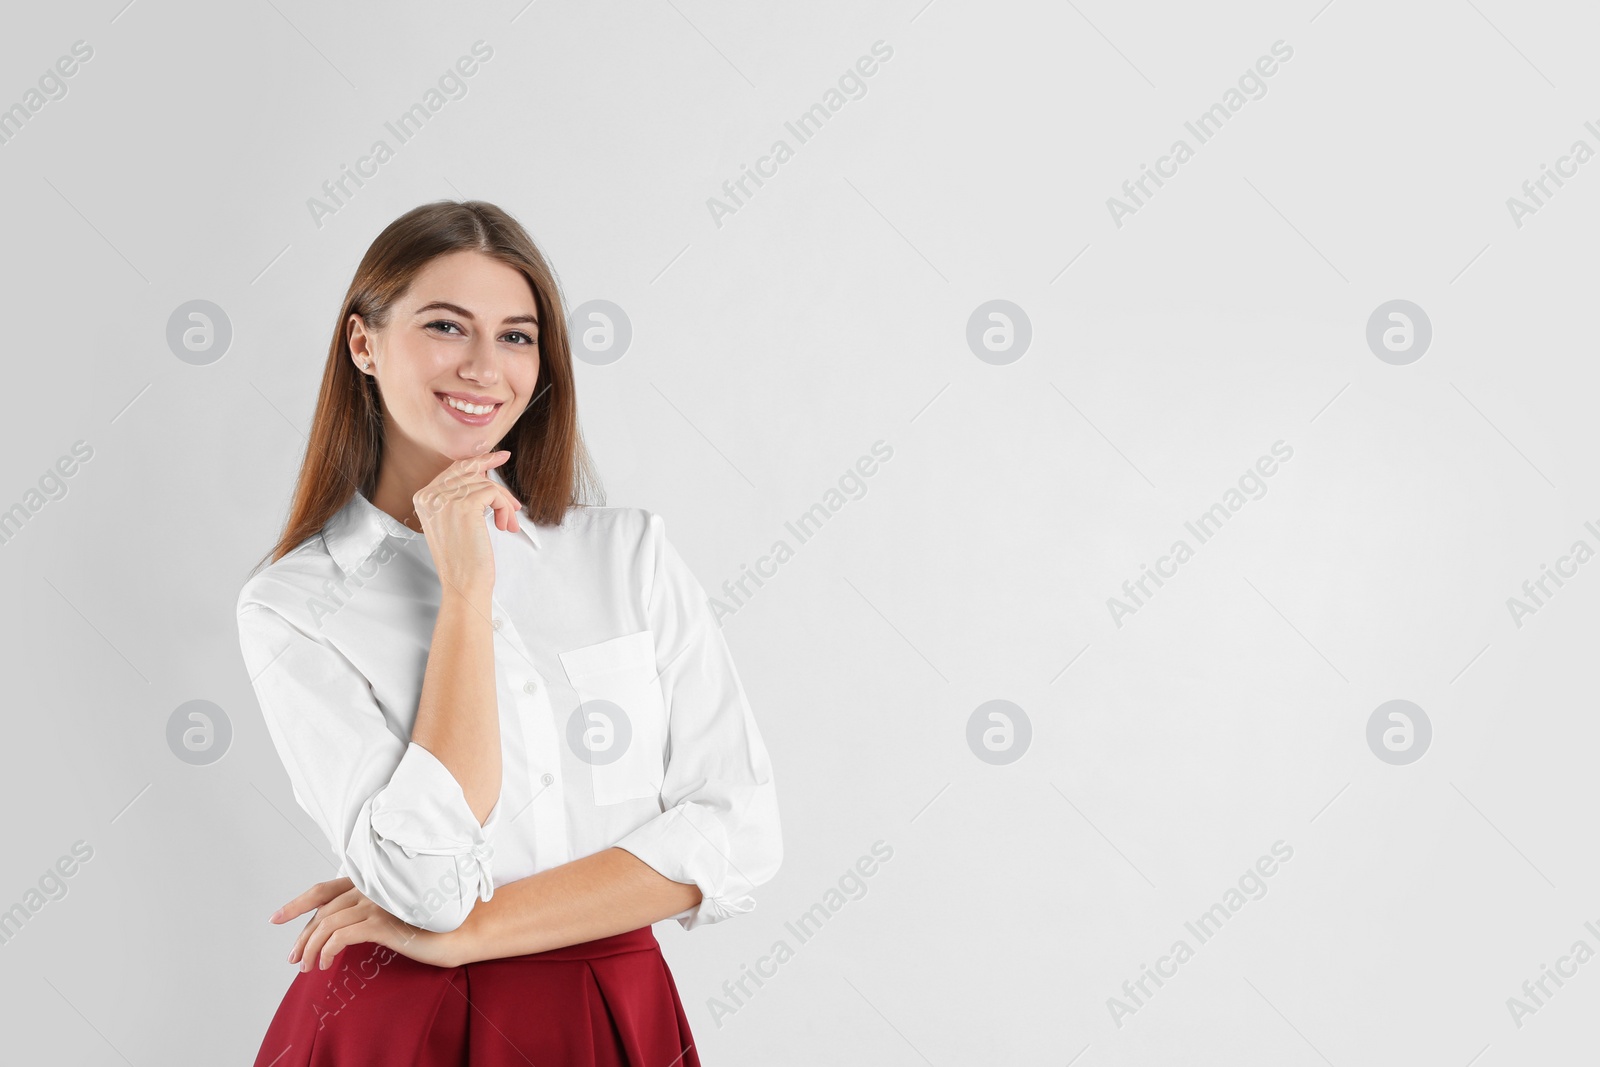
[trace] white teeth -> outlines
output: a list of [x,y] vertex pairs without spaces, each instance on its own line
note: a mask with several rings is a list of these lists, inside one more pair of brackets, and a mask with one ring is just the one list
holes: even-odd
[[477,415],[486,414],[494,410],[494,405],[475,405],[462,402],[452,397],[446,396],[444,398],[447,404],[466,413]]

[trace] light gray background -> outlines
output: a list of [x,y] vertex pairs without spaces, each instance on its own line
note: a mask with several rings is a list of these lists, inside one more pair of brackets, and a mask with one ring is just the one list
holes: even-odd
[[[323,841],[292,799],[240,663],[232,612],[237,591],[284,518],[339,299],[365,246],[396,214],[436,197],[489,199],[518,215],[558,269],[570,306],[605,298],[626,309],[635,339],[621,361],[578,368],[583,425],[613,503],[655,509],[709,591],[760,557],[881,438],[894,456],[724,627],[776,765],[787,859],[751,914],[695,933],[657,926],[707,1064],[1546,1064],[1592,1055],[1600,962],[1590,961],[1519,1028],[1505,1002],[1600,922],[1600,868],[1594,844],[1596,561],[1518,628],[1505,603],[1597,521],[1592,239],[1600,197],[1600,161],[1591,161],[1519,229],[1505,203],[1600,119],[1594,14],[1577,3],[1010,4],[934,3],[349,4],[112,2],[32,6],[8,15],[0,102],[9,105],[80,38],[95,55],[1,152],[8,395],[0,506],[16,503],[81,438],[95,454],[0,552],[8,702],[0,908],[14,904],[80,838],[95,854],[0,952],[5,1060],[100,1065],[248,1063],[293,972],[270,910],[333,869]],[[339,213],[315,227],[305,204],[481,38],[494,57]],[[880,39],[894,56],[736,215],[715,226],[705,204]],[[1294,456],[1136,615],[1115,626],[1105,604],[1280,439]],[[1278,39],[1294,56],[1136,215],[1114,226],[1105,201],[1161,154]],[[1121,1028],[1106,1005],[1280,839],[1294,857]],[[707,1005],[881,838],[895,855],[723,1026]],[[1367,717],[1395,697],[1423,706],[1435,732],[1422,760],[1392,767],[1366,747]],[[168,716],[194,698],[217,703],[235,731],[224,759],[193,768],[167,749]],[[194,298],[217,302],[235,330],[223,359],[191,367],[165,344],[168,315]],[[1434,329],[1423,359],[1392,367],[1366,347],[1368,315],[1393,298],[1420,304]],[[1034,337],[1022,359],[995,367],[967,348],[967,318],[992,298],[1023,307]],[[967,748],[968,716],[995,698],[1024,708],[1034,735],[1021,760],[994,767]]]

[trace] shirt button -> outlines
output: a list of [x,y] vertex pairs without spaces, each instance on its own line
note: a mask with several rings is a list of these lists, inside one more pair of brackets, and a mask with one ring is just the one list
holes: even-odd
[[546,786],[553,784],[555,780],[553,775],[549,773],[544,773],[541,777],[541,783]]
[[537,686],[532,680],[525,683],[523,688],[525,693],[532,694],[537,693]]
[[499,630],[502,626],[504,620],[500,617],[495,617],[492,621],[492,625],[494,629]]

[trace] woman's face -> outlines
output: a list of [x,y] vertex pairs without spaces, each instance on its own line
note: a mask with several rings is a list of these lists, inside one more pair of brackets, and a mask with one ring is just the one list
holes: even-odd
[[364,359],[378,380],[386,419],[386,451],[395,449],[397,433],[411,445],[454,461],[474,455],[500,442],[532,400],[539,369],[537,306],[529,282],[513,267],[473,250],[440,255],[426,265],[397,302],[384,329],[373,331],[355,314],[347,325],[352,356],[359,370]]

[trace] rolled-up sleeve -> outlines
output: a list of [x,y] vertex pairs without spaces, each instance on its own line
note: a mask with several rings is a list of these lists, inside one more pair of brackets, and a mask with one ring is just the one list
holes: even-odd
[[423,929],[444,933],[459,927],[478,900],[489,900],[493,891],[490,839],[501,815],[498,801],[485,823],[479,825],[456,778],[430,751],[400,736],[390,727],[361,672],[325,639],[298,628],[269,606],[249,602],[240,606],[238,620],[241,648],[270,736],[289,777],[296,800],[323,831],[355,887],[385,910]]
[[673,916],[685,930],[720,921],[755,908],[751,890],[774,877],[782,861],[781,829],[770,760],[728,648],[702,587],[667,538],[660,515],[649,514],[648,547],[653,575],[646,598],[648,622],[655,635],[657,665],[668,712],[667,760],[661,793],[665,811],[615,842],[670,880],[697,885],[703,894],[700,903]]

